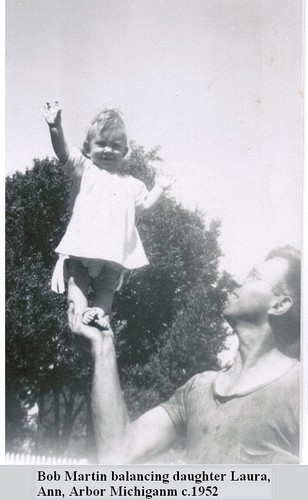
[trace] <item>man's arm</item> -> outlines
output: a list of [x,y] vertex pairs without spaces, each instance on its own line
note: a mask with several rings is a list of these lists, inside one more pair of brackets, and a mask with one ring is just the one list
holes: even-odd
[[63,165],[66,163],[69,157],[69,149],[67,145],[65,140],[61,123],[61,111],[63,111],[59,108],[59,104],[56,100],[54,108],[47,102],[43,109],[43,113],[46,121],[49,127],[51,139],[54,151],[57,156]]
[[167,412],[159,406],[149,411],[133,422],[130,422],[120,385],[114,345],[113,334],[111,330],[102,332],[92,327],[80,324],[80,333],[89,339],[91,343],[94,368],[92,391],[92,399],[93,419],[99,463],[123,463],[144,462],[151,456],[158,454],[169,447],[176,438],[176,430]]

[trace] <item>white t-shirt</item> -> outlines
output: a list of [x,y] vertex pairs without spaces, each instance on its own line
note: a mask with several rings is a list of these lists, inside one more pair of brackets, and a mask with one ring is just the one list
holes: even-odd
[[[148,263],[135,223],[135,211],[141,206],[148,194],[146,187],[142,182],[129,175],[124,175],[109,172],[96,166],[92,161],[88,159],[76,148],[71,148],[69,158],[64,167],[73,177],[73,195],[75,199],[71,218],[65,234],[55,251],[61,254],[78,257],[103,260],[117,263],[127,269],[140,268]],[[76,185],[78,192],[76,196]]]

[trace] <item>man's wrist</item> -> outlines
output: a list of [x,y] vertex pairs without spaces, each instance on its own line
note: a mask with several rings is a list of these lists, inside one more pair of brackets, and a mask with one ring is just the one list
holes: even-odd
[[102,356],[107,356],[109,355],[111,350],[114,350],[114,334],[112,330],[105,330],[107,331],[102,331],[99,336],[98,336],[92,340],[92,354],[94,358],[98,358]]

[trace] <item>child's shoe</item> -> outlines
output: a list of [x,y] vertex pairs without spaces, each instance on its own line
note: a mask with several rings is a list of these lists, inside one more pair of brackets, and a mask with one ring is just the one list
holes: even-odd
[[101,308],[97,307],[91,307],[93,308],[88,308],[83,312],[82,317],[82,322],[87,325],[92,326],[94,326],[102,330],[106,330],[110,328],[110,323],[108,314],[107,316]]

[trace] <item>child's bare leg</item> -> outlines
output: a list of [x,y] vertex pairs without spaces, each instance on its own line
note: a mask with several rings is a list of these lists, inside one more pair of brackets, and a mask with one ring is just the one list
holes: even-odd
[[90,279],[87,270],[79,260],[68,259],[67,262],[69,279],[68,280],[68,320],[71,331],[75,333],[78,329],[79,326],[82,321],[82,315],[88,304],[88,291]]
[[96,319],[97,323],[103,328],[108,328],[110,320],[113,298],[114,294],[119,283],[120,276],[120,272],[112,268],[105,265],[102,270],[99,276],[93,279],[92,284],[94,292],[93,304],[94,308],[100,309],[102,312]]

